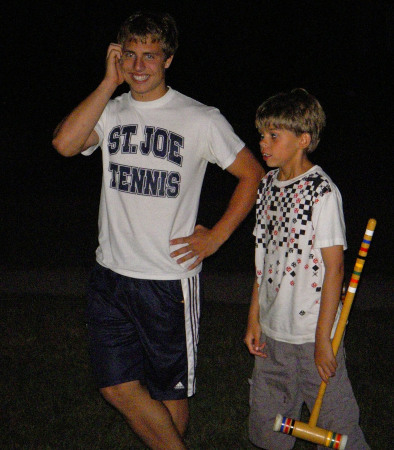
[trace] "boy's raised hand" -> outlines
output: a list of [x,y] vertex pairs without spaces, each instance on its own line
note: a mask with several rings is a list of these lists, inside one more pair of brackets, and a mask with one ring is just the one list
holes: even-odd
[[105,79],[110,82],[115,84],[118,86],[122,84],[125,81],[123,71],[121,64],[122,50],[121,44],[111,43],[108,48],[107,52],[106,61],[106,68]]
[[332,348],[331,339],[316,339],[315,346],[315,363],[318,371],[321,378],[325,383],[329,383],[329,378],[335,376],[337,365],[336,359],[333,352]]

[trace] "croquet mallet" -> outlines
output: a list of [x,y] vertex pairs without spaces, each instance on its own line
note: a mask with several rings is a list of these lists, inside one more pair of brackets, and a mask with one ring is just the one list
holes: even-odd
[[[347,442],[348,437],[335,432],[323,429],[316,426],[327,384],[322,381],[308,424],[289,418],[284,417],[278,413],[275,421],[274,430],[324,446],[335,449],[344,450]],[[336,357],[338,349],[343,336],[346,325],[352,304],[357,288],[360,277],[365,261],[376,225],[376,219],[370,219],[367,226],[350,281],[343,304],[342,309],[334,337],[332,341],[333,352]]]

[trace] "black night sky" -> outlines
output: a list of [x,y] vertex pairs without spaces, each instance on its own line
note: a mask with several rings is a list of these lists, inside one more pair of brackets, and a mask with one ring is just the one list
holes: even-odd
[[[204,103],[218,107],[253,152],[259,157],[258,135],[254,127],[254,116],[257,106],[270,95],[296,87],[304,87],[319,98],[327,115],[328,125],[312,160],[324,168],[342,191],[347,225],[351,265],[369,217],[375,217],[379,223],[371,254],[374,270],[389,270],[392,252],[391,227],[392,132],[394,117],[392,105],[393,83],[389,66],[393,59],[393,32],[394,10],[391,1],[330,2],[310,1],[256,1],[199,2],[195,1],[91,2],[82,1],[36,2],[24,8],[10,5],[3,12],[3,66],[1,135],[3,163],[1,206],[3,242],[1,264],[3,268],[88,266],[93,263],[97,232],[97,212],[101,178],[99,154],[87,158],[80,156],[69,159],[59,156],[51,147],[52,131],[63,117],[97,86],[103,75],[107,44],[116,39],[117,29],[125,17],[139,9],[166,10],[176,18],[180,33],[180,46],[168,74],[168,85]],[[251,234],[254,218],[251,214],[238,231],[206,265],[209,270],[225,270],[230,263],[231,270],[249,270],[253,265],[253,238]],[[200,218],[203,224],[211,226],[223,210],[235,181],[215,167],[209,167],[202,195]]]

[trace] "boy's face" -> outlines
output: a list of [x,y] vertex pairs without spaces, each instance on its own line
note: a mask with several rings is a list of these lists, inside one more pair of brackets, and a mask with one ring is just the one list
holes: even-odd
[[261,136],[259,145],[264,160],[269,167],[277,167],[284,170],[295,168],[304,154],[304,147],[302,141],[303,135],[298,136],[290,130],[276,128],[271,126],[260,130]]
[[166,59],[160,42],[154,42],[148,37],[145,43],[135,40],[126,41],[123,45],[122,52],[121,65],[124,75],[125,80],[129,86],[134,99],[140,101],[150,101],[155,100],[163,96],[167,91],[165,80],[165,71],[171,64],[173,56]]

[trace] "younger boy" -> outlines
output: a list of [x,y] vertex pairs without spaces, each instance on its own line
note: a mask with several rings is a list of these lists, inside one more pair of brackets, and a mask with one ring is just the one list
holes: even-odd
[[298,419],[304,402],[311,411],[322,379],[329,382],[318,422],[320,427],[348,435],[347,450],[369,449],[359,425],[359,410],[346,372],[343,345],[334,358],[331,342],[340,313],[339,301],[344,272],[343,251],[346,247],[345,229],[340,192],[323,170],[309,161],[308,156],[318,145],[320,134],[325,124],[325,114],[317,99],[303,89],[296,89],[288,93],[281,93],[270,98],[257,109],[256,126],[261,134],[260,147],[263,158],[269,167],[277,167],[263,178],[258,189],[255,233],[256,239],[256,276],[249,313],[245,342],[251,354],[256,355],[250,393],[249,438],[256,446],[267,449],[291,449],[296,438],[272,431],[277,413]]

